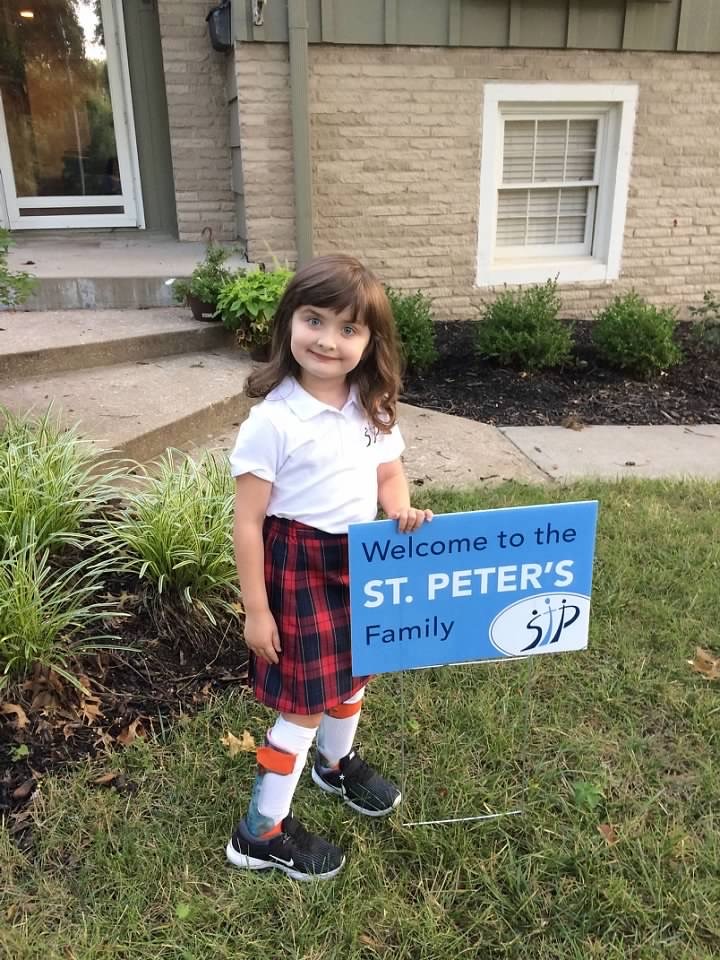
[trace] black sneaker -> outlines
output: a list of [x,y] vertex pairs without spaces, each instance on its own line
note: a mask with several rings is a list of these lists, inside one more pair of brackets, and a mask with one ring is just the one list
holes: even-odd
[[317,756],[312,771],[312,779],[322,790],[342,797],[346,804],[361,814],[378,817],[388,815],[401,803],[401,793],[396,786],[373,770],[354,750],[339,760],[339,769],[328,770],[321,765],[321,758]]
[[227,859],[233,866],[243,869],[257,870],[278,868],[295,880],[312,880],[333,878],[345,864],[345,856],[341,850],[316,835],[309,833],[291,814],[281,822],[281,833],[266,841],[260,840],[250,835],[244,820],[239,824],[226,848]]

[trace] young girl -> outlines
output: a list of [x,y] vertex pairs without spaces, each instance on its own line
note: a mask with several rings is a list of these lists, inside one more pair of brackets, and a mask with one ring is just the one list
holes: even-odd
[[311,778],[322,791],[338,796],[355,811],[372,817],[388,815],[400,802],[400,791],[366,764],[353,748],[367,677],[353,677],[351,666],[347,530],[350,523],[375,520],[378,502],[403,533],[417,530],[432,513],[411,508],[408,487],[400,459],[404,444],[395,421],[400,381],[400,364],[393,318],[385,292],[378,279],[355,258],[340,255],[317,258],[299,271],[287,287],[276,312],[270,362],[250,376],[247,395],[264,398],[241,427],[230,461],[236,481],[235,551],[246,616],[245,639],[250,652],[250,676],[256,699],[279,712],[263,746],[257,750],[258,771],[247,814],[227,844],[227,857],[234,866],[251,869],[277,867],[295,879],[324,879],[336,875],[346,861],[341,849],[306,831],[290,813],[292,798],[317,733],[317,750]]

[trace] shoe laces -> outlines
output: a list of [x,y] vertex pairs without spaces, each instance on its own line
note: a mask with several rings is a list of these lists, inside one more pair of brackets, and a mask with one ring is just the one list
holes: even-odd
[[375,775],[375,771],[356,753],[348,765],[347,772],[352,779],[363,785],[367,784]]

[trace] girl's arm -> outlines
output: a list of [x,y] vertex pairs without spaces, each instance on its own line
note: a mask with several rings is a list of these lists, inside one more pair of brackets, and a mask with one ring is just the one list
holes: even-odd
[[403,533],[412,532],[422,526],[423,522],[432,520],[433,514],[431,510],[423,510],[411,507],[408,483],[400,458],[380,465],[377,472],[378,482],[378,498],[380,505],[388,517],[398,521],[398,530]]
[[236,563],[245,612],[245,640],[248,647],[258,656],[270,663],[277,663],[281,650],[278,631],[269,607],[264,575],[264,546],[262,530],[273,484],[250,474],[244,474],[236,478],[235,514],[233,535]]

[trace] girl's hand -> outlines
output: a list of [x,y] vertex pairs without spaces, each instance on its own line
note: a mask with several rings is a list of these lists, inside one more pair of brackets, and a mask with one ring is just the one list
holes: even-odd
[[431,522],[434,516],[432,510],[423,510],[411,507],[408,507],[396,512],[391,519],[396,519],[398,523],[398,532],[403,533],[410,533],[416,531],[426,522]]
[[269,610],[267,612],[251,614],[246,614],[244,634],[246,645],[255,655],[270,664],[278,664],[278,656],[281,652],[278,629],[273,617]]

